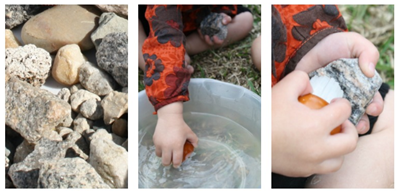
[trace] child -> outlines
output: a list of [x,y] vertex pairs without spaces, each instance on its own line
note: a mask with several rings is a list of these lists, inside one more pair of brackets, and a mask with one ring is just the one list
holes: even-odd
[[[347,120],[351,111],[350,103],[343,98],[337,99],[327,106],[319,110],[311,110],[297,101],[298,97],[312,91],[307,74],[339,58],[359,58],[360,67],[366,76],[372,77],[374,73],[379,54],[374,45],[359,34],[348,32],[345,23],[337,6],[325,5],[273,5],[272,10],[272,154],[272,188],[305,187],[309,177],[308,187],[393,187],[393,113],[393,93],[384,83],[365,112],[372,116],[380,116],[375,124],[372,117],[364,116],[356,127]],[[339,124],[342,129],[341,133],[332,136],[328,133]],[[362,137],[358,138],[358,134],[368,134]],[[386,98],[384,103],[382,97]]]
[[[172,163],[174,167],[178,167],[182,162],[183,145],[187,140],[197,147],[198,138],[188,126],[183,119],[182,113],[183,107],[183,102],[189,100],[189,95],[188,88],[190,76],[193,72],[193,67],[190,66],[190,60],[189,56],[206,50],[212,48],[221,47],[239,40],[245,37],[252,30],[253,18],[249,10],[241,6],[231,5],[218,6],[198,5],[150,5],[148,6],[139,6],[139,67],[145,72],[144,80],[146,92],[158,115],[158,119],[153,139],[156,149],[156,155],[162,158],[162,165],[167,166]],[[200,22],[211,13],[219,13],[223,16],[222,24],[226,26],[228,32],[226,38],[222,40],[217,36],[210,37],[206,35],[203,36],[199,30]]]

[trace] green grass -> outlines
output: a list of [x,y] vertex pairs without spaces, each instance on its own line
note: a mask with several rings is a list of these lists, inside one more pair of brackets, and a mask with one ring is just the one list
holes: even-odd
[[361,34],[373,43],[379,51],[380,57],[376,65],[376,70],[378,71],[384,82],[388,83],[394,90],[394,5],[340,5],[340,9],[347,24],[349,31],[353,31]]

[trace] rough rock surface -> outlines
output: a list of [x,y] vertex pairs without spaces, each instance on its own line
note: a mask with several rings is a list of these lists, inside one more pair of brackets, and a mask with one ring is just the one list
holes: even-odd
[[5,84],[5,92],[6,90],[5,98],[6,102],[5,107],[6,112],[5,121],[8,126],[16,131],[30,143],[34,143],[40,139],[46,131],[51,131],[64,122],[64,120],[70,118],[71,112],[71,108],[68,103],[56,97],[55,95],[48,91],[31,86],[31,85],[20,80],[15,77],[11,77]]
[[44,49],[51,53],[56,51],[61,47],[68,44],[75,44],[79,45],[82,51],[90,49],[94,46],[90,38],[90,35],[97,26],[97,22],[100,11],[94,6],[63,5],[57,5],[29,19],[24,25],[21,32],[21,38],[25,44],[35,44],[36,46]]
[[106,183],[111,186],[117,188],[127,188],[128,166],[128,153],[123,147],[119,146],[112,141],[111,135],[107,133],[107,131],[103,129],[99,129],[93,134],[91,138],[90,149],[90,163],[96,170],[101,176]]
[[220,40],[224,40],[226,37],[228,32],[227,27],[227,26],[222,24],[223,16],[222,14],[218,13],[211,13],[205,18],[204,18],[200,25],[200,30],[203,35],[208,35],[211,39],[215,34]]
[[112,125],[112,132],[117,135],[123,137],[128,137],[128,124],[127,120],[123,118],[119,118],[114,121]]
[[97,49],[102,40],[107,34],[119,32],[127,32],[128,30],[128,20],[120,17],[118,16],[114,13],[110,12],[105,12],[107,13],[104,13],[100,16],[99,25],[97,29],[91,34],[91,39],[96,47]]
[[97,120],[102,118],[103,116],[103,109],[100,102],[95,99],[89,99],[82,103],[80,107],[80,113],[86,118],[92,120]]
[[78,45],[74,44],[70,44],[64,46],[59,49],[55,57],[52,69],[52,76],[58,83],[69,86],[75,84],[79,83],[79,68],[87,61],[86,57],[82,54],[80,49]]
[[359,121],[365,112],[367,107],[380,87],[382,83],[381,79],[378,72],[375,72],[374,77],[369,78],[363,74],[359,66],[357,57],[354,59],[340,59],[332,62],[325,67],[312,72],[309,76],[312,77],[316,75],[321,76],[326,76],[335,79],[339,84],[344,93],[344,97],[350,102],[352,107],[352,111],[351,115],[349,119],[355,126]]
[[17,38],[16,38],[11,30],[7,29],[5,29],[5,48],[16,48],[20,46],[21,45]]
[[78,112],[79,112],[79,106],[84,102],[87,100],[91,99],[95,99],[99,101],[102,99],[97,95],[88,91],[83,89],[79,89],[77,92],[73,93],[70,97],[71,106],[73,111]]
[[96,5],[99,9],[105,12],[113,12],[120,16],[125,17],[123,18],[128,18],[128,5]]
[[38,188],[110,188],[102,179],[92,166],[84,160],[80,158],[66,158],[55,161],[52,161],[44,164],[41,168],[39,172],[38,183]]
[[128,36],[126,32],[122,33],[112,33],[105,36],[100,44],[96,53],[96,58],[98,66],[103,69],[110,74],[111,74],[115,81],[123,87],[128,86]]
[[11,29],[21,24],[36,14],[47,8],[42,6],[36,5],[5,5],[5,28],[7,29]]
[[7,48],[5,52],[5,72],[11,75],[11,76],[15,76],[22,80],[27,82],[35,86],[39,87],[43,85],[48,76],[52,63],[51,57],[49,53],[42,49],[30,44],[22,47],[14,48]]
[[117,86],[117,85],[113,79],[105,72],[96,66],[89,62],[86,62],[85,64],[81,66],[79,72],[79,76],[80,84],[86,89],[91,92],[100,96],[103,96],[108,94],[114,90]]
[[70,90],[67,88],[62,88],[57,94],[56,96],[61,99],[67,102],[69,102],[69,99],[71,95]]
[[116,91],[113,91],[104,98],[101,102],[104,112],[104,117],[103,117],[105,125],[106,124],[110,124],[115,121],[114,120],[119,118],[128,111],[128,94]]
[[75,142],[81,137],[79,133],[76,132],[69,135],[67,139],[61,142],[53,141],[49,140],[45,138],[40,139],[36,145],[34,151],[31,153],[21,162],[11,165],[8,173],[13,183],[16,187],[25,188],[36,188],[38,185],[39,171],[42,165],[47,161],[57,161],[65,157],[65,154],[68,148],[70,148],[75,145]]

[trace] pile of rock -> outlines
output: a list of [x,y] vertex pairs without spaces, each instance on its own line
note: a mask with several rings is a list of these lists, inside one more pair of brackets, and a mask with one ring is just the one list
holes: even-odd
[[[5,80],[6,164],[6,188],[126,188],[128,184],[128,88],[128,64],[127,5],[99,5],[95,6],[61,5],[56,6],[20,5],[6,5],[6,25]],[[63,87],[55,94],[43,88],[50,76]],[[22,44],[14,35],[12,29],[23,24],[21,32]],[[95,60],[91,60],[81,52],[87,50],[95,52]]]

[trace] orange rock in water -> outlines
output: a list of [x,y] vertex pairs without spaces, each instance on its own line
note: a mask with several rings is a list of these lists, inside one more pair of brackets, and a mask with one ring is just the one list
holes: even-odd
[[186,141],[184,145],[183,154],[183,158],[182,162],[185,161],[188,156],[193,152],[194,148],[194,146],[188,141]]

